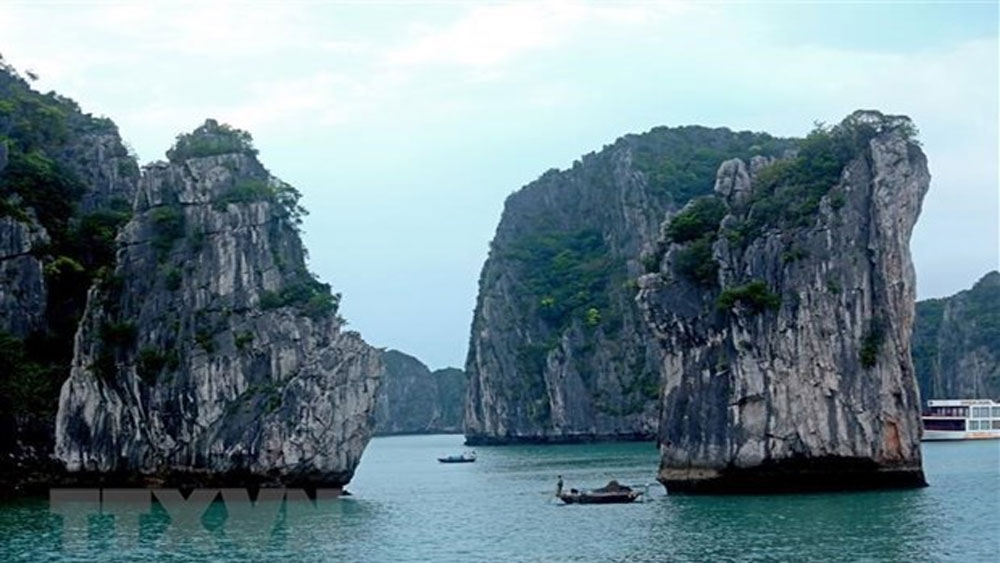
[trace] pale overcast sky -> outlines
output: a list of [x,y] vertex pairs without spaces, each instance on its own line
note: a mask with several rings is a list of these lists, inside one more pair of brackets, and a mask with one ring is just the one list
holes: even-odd
[[31,3],[0,3],[0,51],[11,65],[38,73],[37,87],[75,98],[86,111],[111,116],[144,162],[161,158],[177,133],[189,130],[211,116],[252,132],[265,167],[300,189],[310,213],[303,228],[313,270],[344,294],[342,313],[369,342],[415,354],[431,366],[463,365],[479,273],[506,196],[551,167],[568,168],[574,159],[629,132],[642,132],[654,126],[698,124],[803,136],[816,120],[834,123],[858,107],[910,115],[919,127],[934,179],[912,242],[920,298],[947,295],[967,287],[998,262],[998,3],[692,4],[620,3],[298,2],[225,4]]

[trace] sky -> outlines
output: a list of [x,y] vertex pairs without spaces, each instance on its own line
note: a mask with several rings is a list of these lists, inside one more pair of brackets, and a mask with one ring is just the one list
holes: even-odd
[[506,197],[550,168],[568,168],[577,157],[613,142],[617,137],[658,127],[697,124],[801,137],[817,122],[835,123],[859,107],[912,117],[919,129],[933,179],[911,243],[920,298],[945,296],[966,288],[1000,261],[998,170],[998,3],[862,3],[446,2],[0,3],[0,53],[12,66],[38,74],[37,89],[57,91],[78,101],[85,111],[111,117],[143,162],[161,159],[175,137],[212,117],[252,132],[264,166],[299,189],[310,214],[303,225],[311,269],[343,295],[341,314],[372,344],[412,353],[433,368],[464,364],[479,274]]

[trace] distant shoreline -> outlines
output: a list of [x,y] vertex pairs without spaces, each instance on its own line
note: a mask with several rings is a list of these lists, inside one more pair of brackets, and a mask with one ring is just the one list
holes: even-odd
[[608,442],[656,442],[656,436],[652,434],[633,433],[635,434],[589,434],[567,435],[517,436],[498,437],[488,436],[466,436],[465,446],[492,446],[515,445],[549,445],[603,443]]
[[457,431],[452,432],[446,431],[415,431],[413,432],[381,432],[373,434],[373,438],[386,437],[409,436],[436,435],[454,435],[463,436],[463,432]]

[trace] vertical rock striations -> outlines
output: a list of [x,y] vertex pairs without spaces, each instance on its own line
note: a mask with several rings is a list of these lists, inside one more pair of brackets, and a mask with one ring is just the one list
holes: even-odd
[[916,303],[916,318],[912,343],[914,365],[923,399],[971,399],[990,398],[1000,401],[1000,272],[992,271],[979,280],[972,288],[947,298],[926,300]]
[[715,195],[695,201],[665,222],[659,273],[641,277],[638,301],[662,351],[664,385],[659,433],[662,459],[659,478],[671,492],[732,492],[922,486],[919,397],[910,356],[910,339],[914,313],[914,276],[908,241],[930,181],[925,157],[912,137],[915,130],[907,118],[858,111],[835,128],[815,131],[801,143],[797,156],[776,162],[730,161],[720,166]]
[[644,270],[643,254],[653,247],[664,212],[681,207],[689,198],[711,192],[717,164],[728,158],[782,153],[789,142],[761,134],[698,127],[660,128],[641,135],[627,135],[596,154],[588,154],[566,171],[551,170],[509,197],[481,274],[466,366],[469,382],[464,425],[468,443],[551,442],[603,439],[650,439],[655,435],[659,381],[658,357],[648,344],[651,336],[635,305],[635,280]]
[[339,298],[307,272],[297,228],[301,212],[297,191],[273,177],[257,160],[249,135],[210,120],[191,134],[179,136],[167,162],[148,165],[139,186],[133,217],[120,234],[116,268],[91,290],[87,309],[78,331],[71,375],[62,388],[56,425],[56,455],[72,472],[91,472],[180,484],[211,481],[228,484],[267,482],[336,487],[349,481],[372,432],[372,418],[381,367],[379,352],[366,344],[356,332],[342,331],[343,321],[337,314]]
[[462,432],[462,421],[466,388],[465,373],[453,367],[431,371],[418,359],[395,350],[387,350],[382,356],[385,367],[375,413],[375,434],[405,434],[458,433]]

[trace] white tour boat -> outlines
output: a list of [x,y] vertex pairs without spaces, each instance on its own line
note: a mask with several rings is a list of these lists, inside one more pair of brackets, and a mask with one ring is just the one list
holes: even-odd
[[969,400],[929,400],[927,411],[922,414],[924,432],[922,437],[924,441],[977,439],[1000,439],[1000,403],[985,399],[971,399]]

